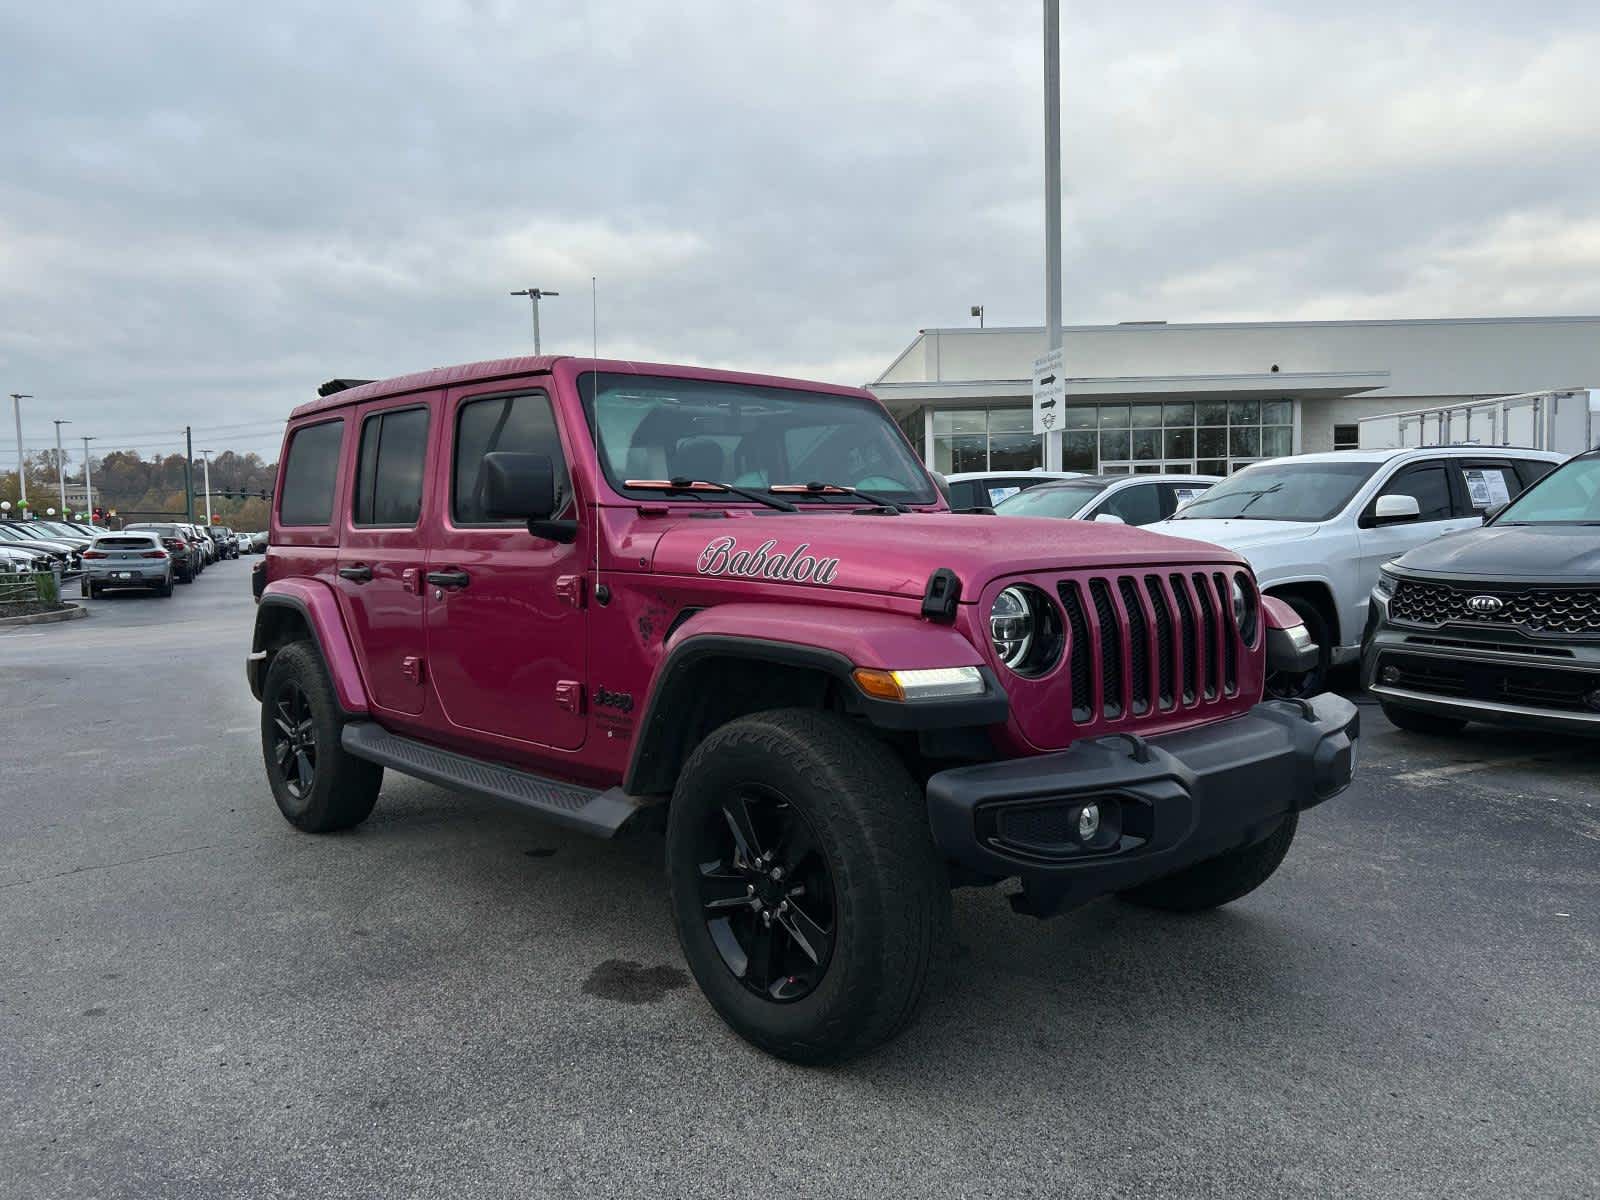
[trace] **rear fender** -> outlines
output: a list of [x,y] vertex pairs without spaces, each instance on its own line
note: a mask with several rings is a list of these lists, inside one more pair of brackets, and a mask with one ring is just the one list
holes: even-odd
[[251,654],[246,668],[252,692],[258,700],[271,658],[281,646],[308,634],[316,645],[332,683],[339,706],[346,716],[364,715],[369,709],[368,697],[351,640],[334,594],[326,584],[303,577],[273,581],[264,588],[257,611]]

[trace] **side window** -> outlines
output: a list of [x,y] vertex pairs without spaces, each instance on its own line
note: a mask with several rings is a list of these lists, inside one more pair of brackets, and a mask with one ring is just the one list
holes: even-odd
[[1510,463],[1475,463],[1468,461],[1455,464],[1459,471],[1469,506],[1462,515],[1472,515],[1507,503],[1519,494],[1524,486]]
[[356,525],[413,527],[420,518],[429,411],[425,408],[408,408],[372,414],[363,421],[356,481],[353,518]]
[[290,526],[319,526],[330,524],[340,457],[344,420],[340,419],[300,428],[292,435],[285,461],[279,508],[279,523]]
[[1146,525],[1160,519],[1161,515],[1157,484],[1140,484],[1126,487],[1114,494],[1100,505],[1095,514],[1107,513],[1120,517],[1127,525]]
[[987,504],[987,496],[979,481],[957,481],[950,484],[950,505],[953,510],[967,509]]
[[517,524],[490,518],[483,507],[481,466],[484,455],[501,450],[541,454],[550,457],[554,468],[558,516],[571,504],[571,485],[550,400],[543,391],[470,400],[462,403],[457,413],[452,486],[452,519],[460,525]]
[[1200,483],[1165,483],[1160,485],[1161,500],[1160,507],[1162,520],[1172,516],[1180,506],[1207,490],[1209,485]]
[[1557,464],[1541,460],[1522,459],[1516,461],[1515,466],[1522,479],[1524,489],[1529,487],[1556,468]]
[[1402,470],[1383,490],[1379,495],[1407,495],[1416,498],[1419,509],[1419,522],[1450,520],[1454,513],[1447,473],[1443,463],[1430,463]]

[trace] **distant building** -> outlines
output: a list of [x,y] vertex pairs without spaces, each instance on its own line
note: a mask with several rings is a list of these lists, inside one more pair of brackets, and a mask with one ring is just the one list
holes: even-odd
[[[1223,474],[1264,457],[1356,446],[1359,417],[1513,393],[1568,387],[1600,386],[1600,316],[1367,321],[1181,324],[1149,323],[1069,327],[1063,332],[1069,396],[1063,416],[1063,469],[1102,472],[1180,471]],[[1043,327],[925,329],[869,387],[889,408],[932,468],[944,472],[1027,469],[1043,465],[1042,439],[1031,432],[1031,369],[1045,349]]]

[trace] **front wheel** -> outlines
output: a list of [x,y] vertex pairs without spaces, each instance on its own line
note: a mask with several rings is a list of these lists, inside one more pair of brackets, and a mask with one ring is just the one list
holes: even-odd
[[905,767],[887,746],[837,716],[810,710],[780,710],[751,715],[721,727],[702,742],[680,774],[669,812],[666,849],[675,922],[687,962],[712,1006],[735,1032],[771,1054],[804,1064],[834,1061],[860,1054],[892,1038],[914,1018],[936,959],[949,935],[949,885],[929,835],[919,792]]
[[1269,672],[1265,681],[1265,692],[1270,698],[1311,697],[1325,691],[1332,664],[1332,636],[1329,626],[1322,613],[1314,604],[1295,596],[1281,597],[1299,616],[1318,652],[1318,663],[1311,671],[1297,673]]
[[1121,898],[1142,906],[1176,912],[1195,912],[1211,909],[1240,898],[1262,885],[1281,865],[1293,840],[1297,827],[1297,814],[1289,813],[1274,831],[1261,841],[1220,855],[1165,877],[1120,893]]
[[323,833],[349,828],[363,821],[373,809],[382,782],[383,768],[346,753],[341,744],[342,722],[333,690],[316,649],[308,642],[298,641],[281,648],[272,658],[263,689],[260,727],[265,765],[273,795],[284,817],[303,832]]

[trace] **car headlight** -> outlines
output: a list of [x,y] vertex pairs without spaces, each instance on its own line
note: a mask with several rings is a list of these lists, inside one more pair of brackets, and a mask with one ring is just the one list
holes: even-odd
[[1380,568],[1375,590],[1380,597],[1388,599],[1394,595],[1399,578],[1385,567]]
[[1253,589],[1247,585],[1242,575],[1236,574],[1231,577],[1231,600],[1233,617],[1242,640],[1246,645],[1253,644],[1256,634],[1258,607]]
[[1011,585],[1001,591],[992,605],[989,618],[991,639],[998,660],[1011,671],[1024,676],[1040,676],[1054,666],[1061,656],[1063,646],[1062,623],[1056,608],[1044,593],[1028,585]]

